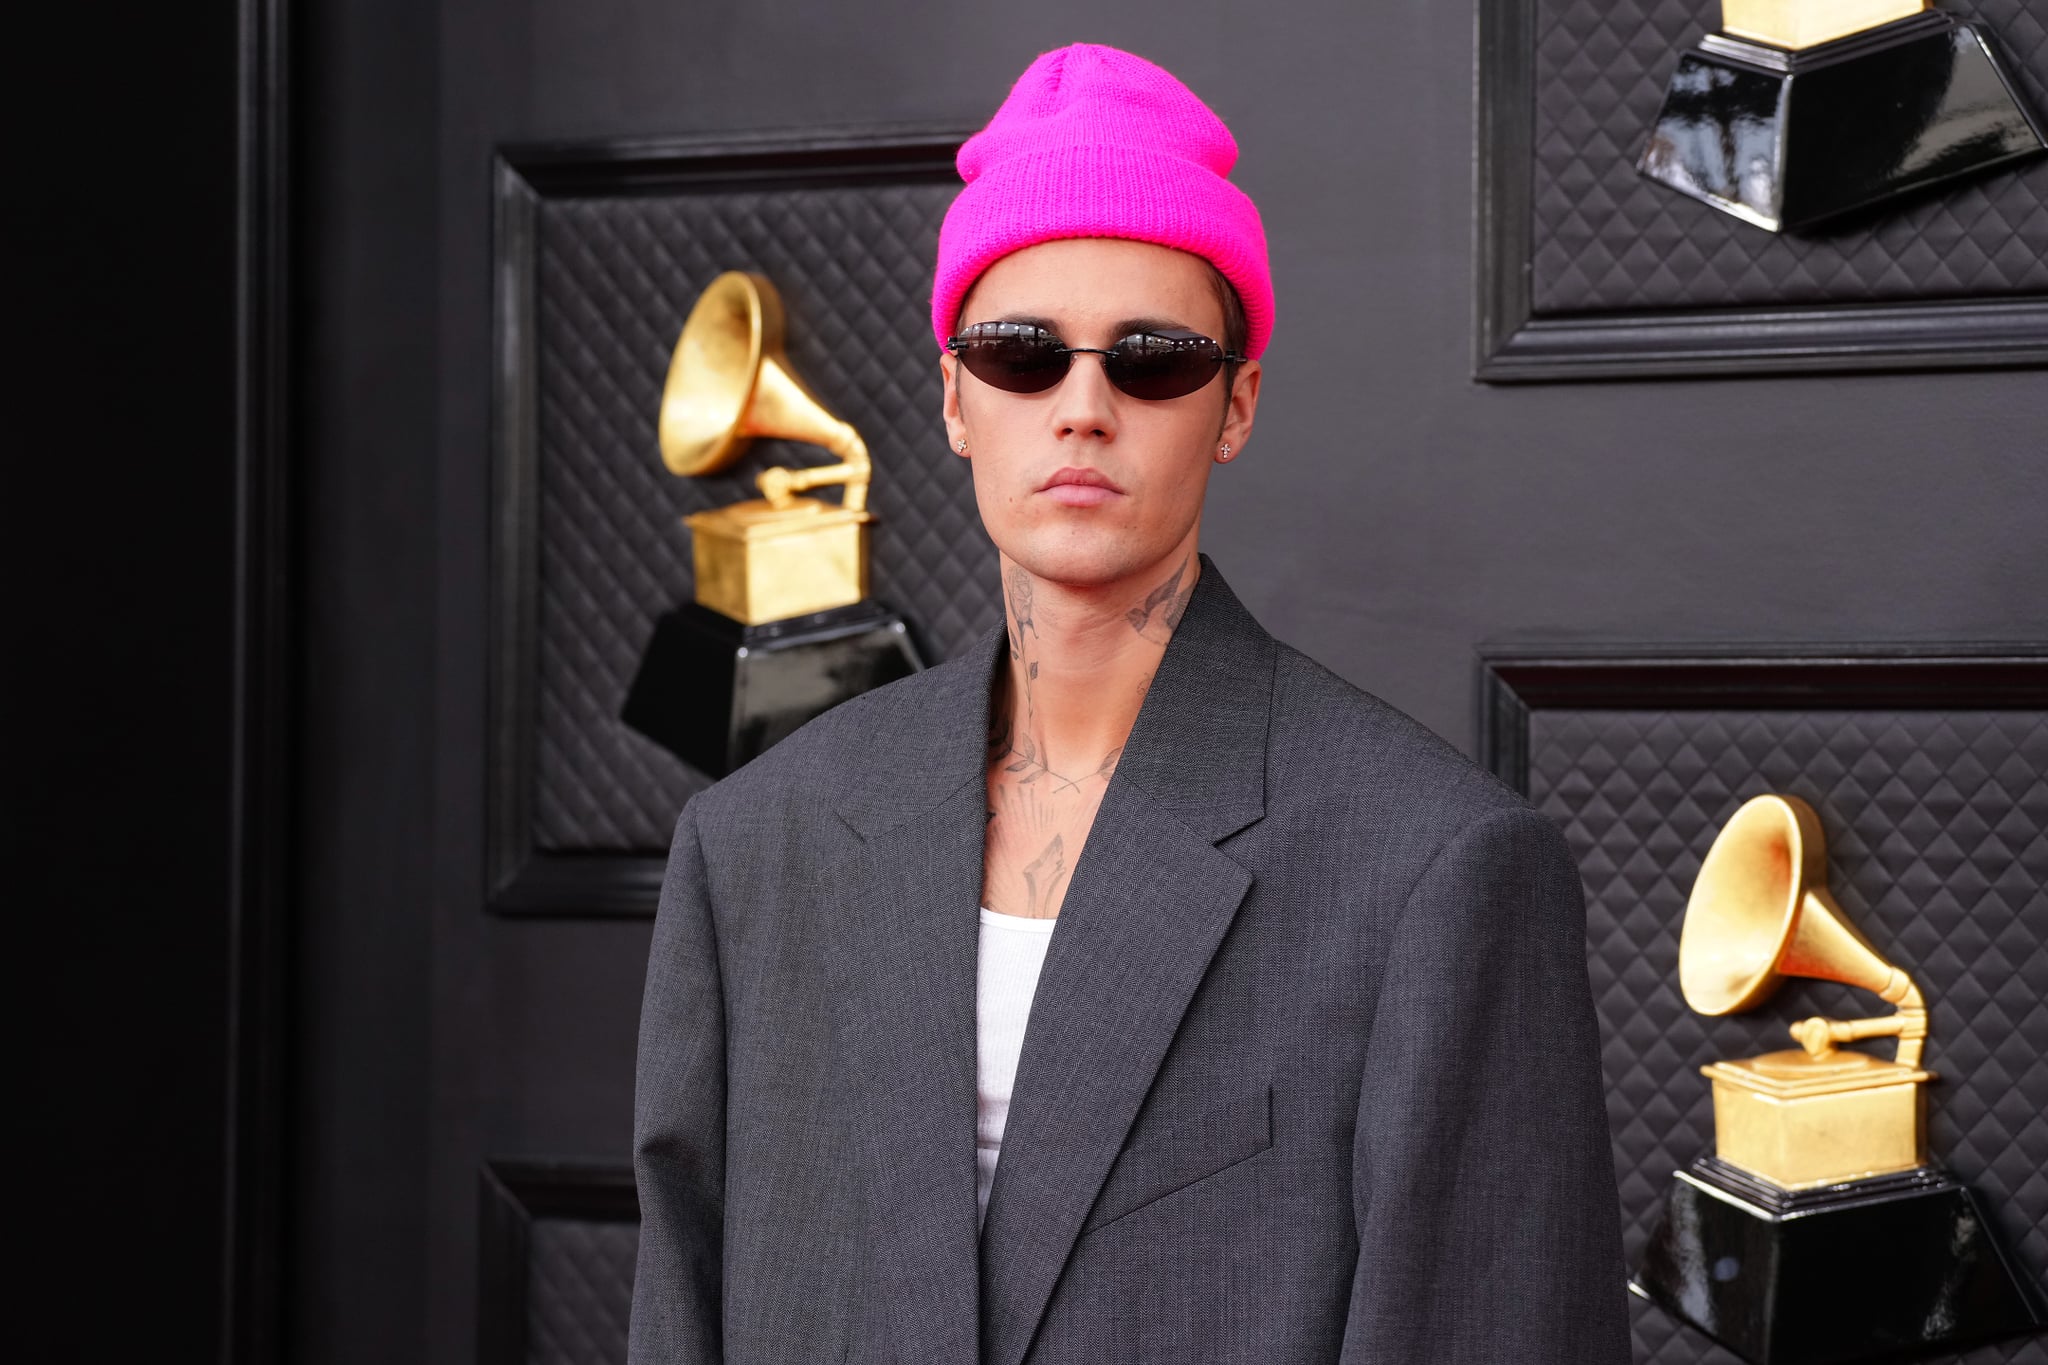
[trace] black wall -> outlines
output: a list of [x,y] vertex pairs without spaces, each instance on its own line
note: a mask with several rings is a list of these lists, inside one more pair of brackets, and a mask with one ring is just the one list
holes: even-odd
[[[430,1278],[430,1141],[437,1101],[431,1064],[436,1008],[431,983],[435,914],[430,874],[447,819],[437,795],[434,635],[442,554],[436,526],[444,476],[438,457],[437,159],[439,18],[432,5],[320,3],[296,7],[294,161],[303,234],[298,255],[301,353],[297,420],[304,506],[302,603],[297,642],[304,676],[303,831],[295,907],[293,1095],[287,1351],[297,1361],[426,1360],[429,1305],[440,1299],[444,1321],[463,1312]],[[459,1111],[470,1103],[465,1082],[451,1083],[444,1104]]]
[[177,1343],[179,1358],[207,1359],[220,1341],[226,1208],[235,510],[236,15],[232,6],[148,8],[120,19],[121,42],[109,44],[107,16],[84,7],[47,7],[9,40],[24,110],[11,121],[5,538],[14,628],[5,651],[5,830],[11,995],[30,1086],[9,1110],[28,1140],[15,1168],[17,1252],[30,1265],[7,1336],[11,1356],[53,1361],[102,1359],[128,1344]]

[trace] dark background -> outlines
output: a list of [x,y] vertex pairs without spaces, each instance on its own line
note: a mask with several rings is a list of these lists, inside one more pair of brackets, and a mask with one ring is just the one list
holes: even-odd
[[6,480],[1,497],[12,622],[5,653],[4,817],[9,977],[28,1088],[9,1108],[21,1136],[12,1188],[27,1196],[13,1222],[36,1233],[16,1254],[31,1267],[16,1290],[5,1350],[18,1360],[96,1360],[145,1348],[165,1359],[209,1359],[219,1342],[226,1238],[237,517],[236,340],[237,12],[220,5],[140,7],[117,18],[94,6],[53,6],[10,18]]
[[[64,193],[18,199],[36,303],[17,389],[15,584],[31,630],[9,668],[10,853],[36,871],[16,914],[35,931],[38,1182],[68,1217],[46,1219],[55,1339],[36,1358],[98,1358],[136,1345],[195,1361],[219,1353],[230,1232],[250,1215],[226,1203],[231,1083],[273,1037],[289,1047],[253,1104],[278,1111],[289,1139],[282,1214],[248,1224],[278,1236],[283,1337],[230,1312],[236,1331],[303,1361],[461,1361],[474,1356],[479,1165],[502,1156],[617,1163],[627,1156],[632,1044],[648,930],[644,921],[510,920],[483,912],[491,378],[490,156],[501,144],[887,122],[978,124],[1036,52],[1077,38],[1125,45],[1172,68],[1230,122],[1271,239],[1279,313],[1257,434],[1212,491],[1203,544],[1269,629],[1473,750],[1474,648],[1484,641],[1923,643],[2048,640],[2040,528],[2048,514],[2048,383],[2024,371],[1487,388],[1473,383],[1473,17],[1469,7],[1408,0],[1380,4],[1039,6],[721,4],[315,2],[78,15],[46,47],[49,114],[33,143]],[[287,120],[290,331],[259,340],[290,377],[290,425],[271,443],[238,436],[236,330],[236,271],[237,27],[287,19]],[[251,913],[280,935],[253,945],[286,1008],[260,1038],[229,1029],[231,963],[251,951]],[[236,575],[237,549],[282,533],[283,614]],[[236,688],[256,668],[290,704],[284,737],[254,726]],[[290,869],[276,895],[251,893],[248,829]],[[250,487],[291,494],[237,515]]]

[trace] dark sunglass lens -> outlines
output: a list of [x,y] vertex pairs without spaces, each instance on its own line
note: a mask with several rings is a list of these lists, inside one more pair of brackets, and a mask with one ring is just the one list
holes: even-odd
[[1211,380],[1222,366],[1222,349],[1210,338],[1193,333],[1150,332],[1134,334],[1117,342],[1105,360],[1109,379],[1119,388],[1134,397],[1149,400],[1163,400],[1181,397],[1196,392]]
[[1065,373],[1070,358],[1061,348],[1057,338],[1040,327],[998,323],[976,325],[956,338],[955,353],[968,372],[994,388],[1013,393],[1037,393],[1055,386]]

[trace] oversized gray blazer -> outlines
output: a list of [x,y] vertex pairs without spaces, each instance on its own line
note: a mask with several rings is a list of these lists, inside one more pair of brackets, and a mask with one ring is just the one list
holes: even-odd
[[689,803],[678,822],[653,940],[639,1042],[635,1145],[642,1228],[631,1325],[631,1361],[788,1365],[815,1362],[1167,1362],[1619,1365],[1628,1355],[1616,1196],[1586,971],[1579,876],[1559,832],[1512,793],[1405,716],[1271,639],[1207,562],[1164,656],[1076,866],[1035,992],[985,1224],[977,1237],[975,1010],[988,696],[1005,637],[996,629],[960,658],[841,705]]

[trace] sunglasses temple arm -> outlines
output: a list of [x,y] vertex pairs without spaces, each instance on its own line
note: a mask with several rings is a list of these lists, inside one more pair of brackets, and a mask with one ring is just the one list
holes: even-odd
[[841,423],[832,439],[821,444],[840,460],[835,464],[797,469],[776,466],[763,471],[757,478],[757,485],[772,507],[792,506],[798,493],[836,483],[845,484],[842,505],[849,510],[864,510],[872,470],[868,452],[863,440],[849,424]]

